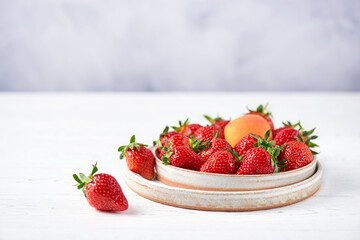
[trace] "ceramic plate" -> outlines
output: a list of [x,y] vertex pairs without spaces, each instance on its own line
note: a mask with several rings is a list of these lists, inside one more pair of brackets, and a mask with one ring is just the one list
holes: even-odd
[[238,191],[221,191],[199,190],[182,188],[169,186],[157,180],[146,180],[139,175],[130,171],[126,167],[125,174],[125,180],[127,184],[133,191],[142,196],[151,200],[161,203],[178,207],[203,210],[224,211],[241,211],[258,210],[279,207],[295,203],[305,199],[313,195],[319,189],[321,184],[322,168],[319,162],[317,162],[314,174],[308,178],[302,181],[282,187],[278,187],[262,190]]
[[266,189],[288,185],[299,182],[312,176],[316,169],[316,157],[310,164],[298,169],[286,172],[273,174],[251,175],[238,175],[216,174],[199,172],[176,167],[169,165],[164,165],[161,160],[155,157],[157,175],[157,179],[167,185],[183,188],[203,190],[239,191],[244,190],[253,190]]

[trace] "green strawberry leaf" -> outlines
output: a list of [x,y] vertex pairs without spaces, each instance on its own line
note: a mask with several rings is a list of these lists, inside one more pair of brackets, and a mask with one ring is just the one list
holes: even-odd
[[74,174],[72,175],[74,179],[77,183],[77,184],[73,185],[77,187],[77,189],[82,189],[82,193],[83,191],[85,198],[86,196],[86,192],[85,188],[87,184],[91,182],[92,180],[93,175],[98,171],[97,165],[97,161],[93,166],[93,168],[89,176],[84,175],[86,174],[81,173],[80,172],[78,177],[76,174]]
[[[73,178],[76,179],[74,180],[81,184],[82,182],[76,174],[73,174]],[[77,187],[77,184],[76,185]]]

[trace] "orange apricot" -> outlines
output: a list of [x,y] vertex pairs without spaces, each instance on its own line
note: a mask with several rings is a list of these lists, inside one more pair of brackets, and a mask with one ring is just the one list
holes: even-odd
[[[225,130],[224,132],[226,141],[233,147],[234,147],[236,143],[246,135],[250,133],[259,135],[260,136],[264,136],[266,132],[270,129],[271,129],[270,126],[264,118],[260,116],[256,115],[244,115],[233,120],[229,123],[226,125]],[[272,140],[272,134],[271,132],[269,139],[269,141]]]

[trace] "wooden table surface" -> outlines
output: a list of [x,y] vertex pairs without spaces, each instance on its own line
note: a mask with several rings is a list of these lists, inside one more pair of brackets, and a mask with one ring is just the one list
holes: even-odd
[[[203,238],[210,239],[228,238],[235,239],[329,239],[360,239],[360,93],[354,93],[165,93],[0,93],[0,239],[60,239],[77,237],[83,239],[167,239]],[[157,137],[165,125],[176,125],[178,120],[185,120],[187,116],[194,122],[205,123],[202,114],[214,115],[218,113],[227,118],[234,118],[245,112],[247,104],[252,107],[269,101],[274,117],[275,125],[279,126],[283,120],[301,121],[306,129],[316,126],[321,153],[318,157],[324,168],[322,187],[313,197],[293,205],[269,210],[246,212],[214,212],[190,210],[163,205],[143,198],[132,192],[125,184],[123,178],[124,161],[119,161],[118,146],[126,144],[132,134],[136,134],[137,140],[149,144]],[[94,161],[98,161],[99,171],[111,174],[118,179],[129,202],[129,208],[126,212],[114,213],[100,212],[90,207],[80,191],[75,189],[72,174],[80,171],[88,174]]]

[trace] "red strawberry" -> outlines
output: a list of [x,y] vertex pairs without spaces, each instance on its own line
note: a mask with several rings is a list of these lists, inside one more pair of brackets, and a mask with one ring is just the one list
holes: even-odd
[[273,137],[274,139],[276,135],[283,130],[289,128],[294,128],[300,124],[300,122],[299,122],[295,124],[293,124],[289,121],[286,122],[288,123],[283,122],[283,127],[282,127],[275,129],[274,129],[273,133]]
[[[166,143],[164,146],[168,146],[170,149],[174,149],[176,147],[180,146],[189,145],[189,140],[188,138],[183,136],[184,135],[176,134],[178,135],[173,135]],[[160,149],[159,148],[160,152],[159,154],[159,158],[160,160],[165,153],[167,152]]]
[[281,128],[274,129],[273,134],[274,139],[281,131],[285,129],[289,129],[289,127],[279,127]]
[[135,142],[135,135],[133,135],[130,140],[130,144],[126,146],[119,147],[118,151],[121,152],[120,159],[126,158],[126,162],[129,169],[130,170],[141,175],[143,177],[150,180],[154,178],[154,169],[155,159],[153,154],[150,150],[146,148],[147,145]]
[[218,135],[220,139],[220,131],[217,127],[213,126],[204,126],[206,127],[199,128],[194,134],[196,140],[200,140],[202,139],[210,141],[214,138],[215,134],[219,134]]
[[116,179],[112,176],[104,173],[94,175],[98,170],[96,164],[95,164],[91,173],[89,176],[85,176],[83,173],[79,173],[80,178],[75,174],[73,174],[73,178],[78,182],[77,187],[78,189],[82,189],[86,198],[91,206],[99,210],[106,211],[123,211],[128,209],[128,203],[126,197],[125,197],[119,184]]
[[202,127],[200,124],[188,124],[190,125],[186,126],[182,132],[183,135],[186,136],[190,136],[190,135],[195,133],[196,131],[197,130]]
[[215,118],[214,119],[206,115],[203,115],[210,123],[212,125],[219,128],[220,132],[219,133],[219,138],[224,138],[224,130],[226,126],[230,121],[229,120],[225,120],[219,116],[218,116]]
[[194,151],[197,153],[202,151],[204,149],[208,149],[210,144],[210,141],[204,141],[204,139],[198,140],[196,140],[192,134],[189,137],[189,138],[182,135],[173,135],[167,143],[165,151],[162,146],[161,148],[160,146],[159,153],[159,159],[162,159],[162,156],[166,154],[168,150],[168,149],[172,150],[179,146],[188,146]]
[[269,153],[265,150],[264,149],[259,147],[255,147],[248,150],[245,154],[241,162],[241,164],[236,174],[239,175],[265,174],[269,174],[274,172],[275,166],[271,166],[271,157]]
[[169,141],[170,138],[175,135],[180,135],[180,134],[174,131],[170,131],[169,133],[169,128],[167,125],[161,134],[160,133],[159,140],[154,142],[154,147],[157,144],[162,146],[166,146],[166,142]]
[[[166,146],[166,144],[170,139],[173,136],[180,135],[180,134],[174,131],[170,131],[169,133],[169,128],[170,127],[166,126],[163,131],[160,135],[158,140],[154,141],[153,142],[153,146],[157,146],[156,153],[161,153],[160,147],[162,146]],[[161,158],[160,155],[159,158]]]
[[188,169],[192,170],[199,171],[201,167],[206,161],[207,160],[200,156],[188,146],[180,146],[178,147],[177,147],[172,150],[170,150],[163,146],[163,150],[168,152],[162,157],[163,164],[170,164],[177,167]]
[[189,145],[189,139],[186,137],[182,135],[173,135],[169,140],[170,148],[173,149],[176,147],[180,146]]
[[238,166],[239,160],[237,155],[236,152],[231,152],[231,151],[230,147],[229,150],[225,151],[218,151],[211,155],[209,159],[203,164],[200,170],[202,172],[214,173],[223,174],[235,174]]
[[300,168],[312,162],[313,160],[313,155],[311,151],[305,143],[296,141],[290,141],[285,144],[285,146],[279,156],[279,160],[286,160],[287,166],[285,167],[285,171],[287,171],[295,169]]
[[278,133],[274,139],[276,143],[276,144],[280,146],[287,142],[295,140],[298,140],[298,137],[299,131],[295,129],[291,128],[287,128]]
[[[317,147],[319,146],[311,141],[318,138],[317,137],[319,136],[313,135],[312,135],[315,130],[315,128],[312,129],[308,131],[304,130],[300,123],[301,122],[296,123],[295,125],[291,125],[289,121],[290,127],[284,129],[278,133],[274,139],[275,140],[277,145],[282,145],[287,142],[292,141],[297,141],[304,142],[310,149],[310,150],[313,154],[317,154],[317,152],[313,151],[312,148]],[[298,126],[300,130],[297,130],[291,127],[295,127]]]
[[286,160],[282,161],[276,160],[281,151],[282,147],[276,146],[274,141],[267,142],[270,135],[270,129],[265,133],[264,140],[254,135],[251,135],[258,140],[254,145],[254,147],[248,150],[243,157],[239,168],[236,174],[239,175],[264,174],[275,173],[280,171],[280,167],[281,168],[285,167],[282,165]]
[[246,114],[251,115],[258,115],[264,118],[268,123],[270,127],[272,132],[274,132],[274,126],[273,122],[271,118],[273,113],[266,111],[268,104],[265,105],[259,105],[256,110],[251,110],[248,108],[249,113]]
[[210,147],[201,151],[201,156],[206,159],[209,159],[211,155],[212,155],[216,152],[221,151],[227,151],[228,148],[232,150],[232,148],[230,144],[224,139],[220,138],[213,138],[210,143]]
[[[249,134],[248,134],[240,140],[234,147],[234,148],[237,152],[239,156],[241,156],[245,154],[248,150],[254,147],[254,145],[257,141],[257,139],[251,135]],[[261,136],[255,135],[259,137]]]
[[177,132],[185,136],[189,136],[195,132],[198,129],[202,127],[200,124],[188,124],[191,122],[187,118],[183,124],[180,120],[179,122],[179,126],[177,127],[175,126],[171,127]]

